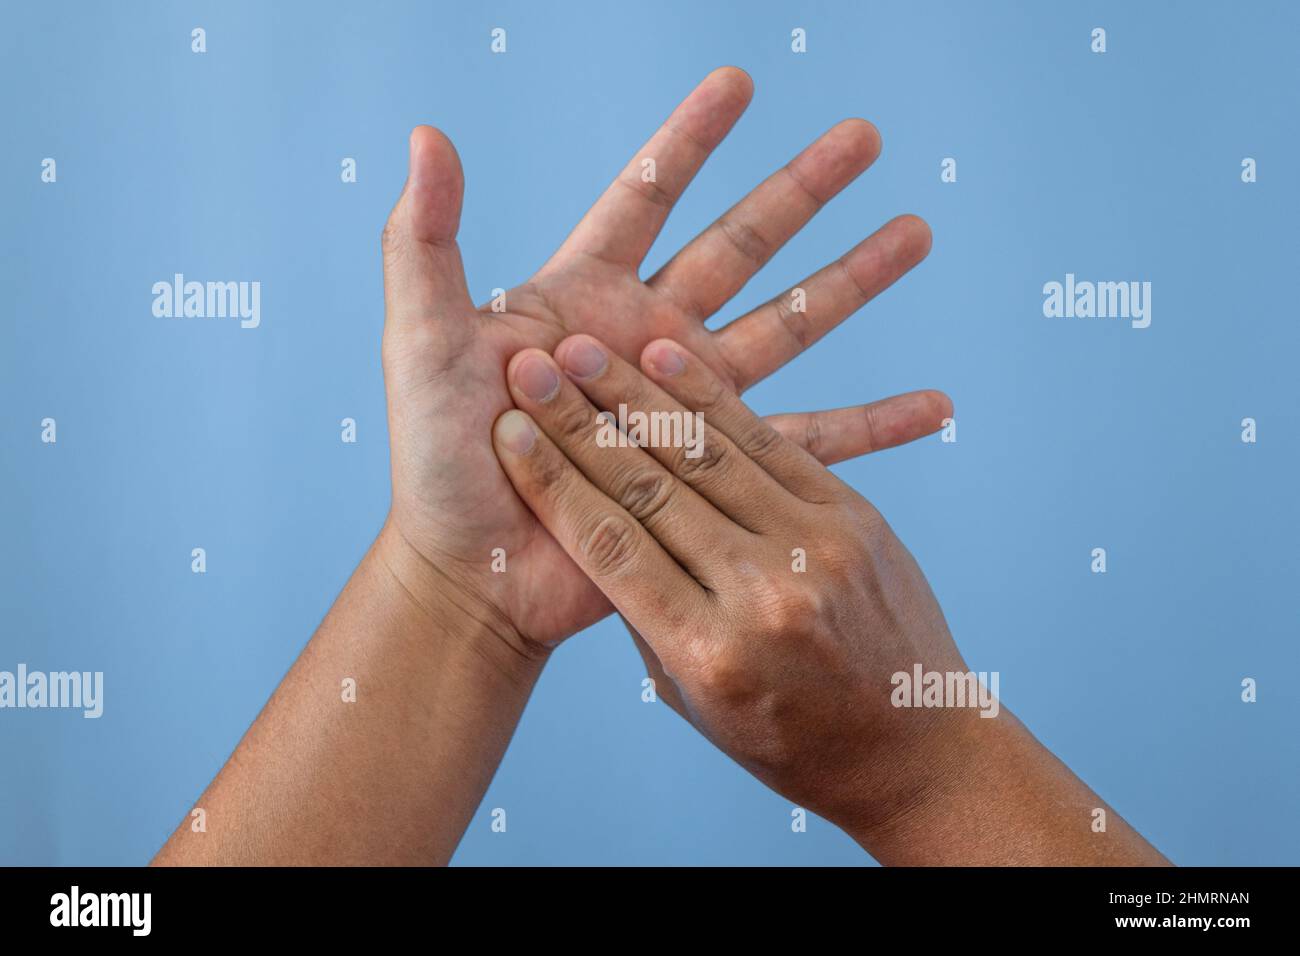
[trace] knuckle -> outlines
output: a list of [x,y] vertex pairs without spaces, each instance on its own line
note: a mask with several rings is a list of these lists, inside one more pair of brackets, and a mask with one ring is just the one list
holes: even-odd
[[833,609],[833,603],[826,589],[818,587],[802,589],[799,597],[794,603],[794,607],[798,620],[803,622],[804,626],[815,625],[820,622],[824,622]]
[[777,635],[790,635],[814,630],[817,622],[826,609],[824,600],[818,591],[812,588],[800,586],[778,577],[770,577],[756,585],[752,604],[764,630]]
[[[815,557],[818,567],[818,580],[833,592],[846,592],[852,590],[855,578],[861,574],[863,561],[860,547],[849,545],[835,545],[821,550]],[[827,603],[818,592],[817,599],[820,608]]]
[[708,376],[707,381],[701,384],[701,392],[695,402],[698,410],[707,413],[715,413],[734,397],[734,392],[730,391],[724,382],[713,376]]
[[744,259],[753,264],[762,266],[771,255],[772,244],[757,231],[754,227],[731,216],[726,216],[719,220],[719,228],[728,241]]
[[571,445],[586,438],[594,438],[598,423],[595,411],[583,401],[560,401],[554,409],[552,423],[557,433],[567,444]]
[[748,457],[758,460],[767,458],[774,454],[784,441],[783,436],[768,424],[763,422],[759,422],[745,432],[738,444]]
[[634,527],[625,519],[616,515],[607,515],[600,517],[584,537],[581,547],[583,555],[593,573],[602,576],[613,576],[621,573],[631,566],[636,556],[636,535]]
[[633,474],[627,478],[618,498],[623,507],[638,521],[645,522],[652,519],[665,508],[673,496],[676,484],[671,475],[664,471],[645,469]]
[[701,648],[695,653],[685,682],[692,698],[705,702],[710,709],[721,708],[733,717],[723,729],[726,749],[750,768],[773,772],[792,767],[807,744],[804,736],[792,727],[790,716],[798,711],[800,703],[777,683],[773,683],[771,671],[763,668],[761,662],[734,645],[724,644]]
[[859,301],[864,303],[871,300],[872,296],[864,285],[855,274],[846,257],[836,260],[846,287],[852,290]]
[[820,419],[815,415],[810,415],[805,425],[803,440],[804,448],[812,455],[820,459],[820,453],[823,449],[825,437]]
[[773,627],[781,636],[798,638],[813,637],[817,634],[816,626],[824,610],[823,602],[817,597],[816,592],[811,592],[777,607],[773,620]]
[[669,209],[674,205],[674,199],[671,193],[656,181],[645,181],[639,177],[621,178],[616,181],[654,205]]
[[797,346],[800,351],[806,350],[813,342],[812,326],[806,312],[796,312],[791,304],[788,294],[773,300],[772,304],[779,322]]
[[867,438],[868,447],[872,449],[883,447],[881,440],[881,429],[879,419],[879,409],[875,403],[864,406],[863,410],[864,428]]
[[710,435],[698,446],[699,454],[694,457],[687,457],[684,449],[679,451],[676,463],[676,473],[686,482],[694,484],[707,480],[712,476],[723,473],[729,465],[730,454],[725,445],[716,435]]
[[530,455],[523,459],[527,463],[525,467],[531,467],[532,480],[538,488],[549,491],[560,502],[566,502],[576,494],[576,485],[572,480],[574,473],[573,467],[563,455],[556,453],[552,448],[538,448]]
[[754,692],[755,682],[752,669],[747,667],[740,655],[731,647],[725,645],[713,647],[702,653],[697,665],[696,680],[701,689],[713,700],[736,702],[747,698]]

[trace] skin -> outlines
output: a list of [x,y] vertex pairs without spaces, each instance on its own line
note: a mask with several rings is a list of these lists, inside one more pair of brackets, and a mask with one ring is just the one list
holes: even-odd
[[[515,493],[492,450],[491,424],[514,403],[503,372],[512,355],[528,347],[549,351],[574,332],[589,333],[632,361],[650,340],[667,336],[688,344],[731,390],[742,391],[796,356],[921,260],[931,247],[928,227],[911,215],[893,220],[796,287],[806,290],[807,311],[793,311],[788,291],[715,332],[703,325],[830,199],[872,163],[881,148],[875,128],[860,119],[838,124],[765,181],[646,280],[638,270],[675,201],[748,104],[753,86],[744,72],[726,67],[707,76],[633,158],[556,252],[529,281],[505,293],[505,312],[471,303],[456,239],[464,182],[456,151],[441,132],[420,126],[411,134],[409,178],[383,232],[386,314],[383,351],[391,449],[392,505],[384,527],[327,617],[221,772],[195,805],[205,811],[203,831],[187,816],[154,860],[160,864],[263,863],[446,863],[484,793],[544,663],[558,642],[612,612],[608,600]],[[850,409],[774,416],[771,425],[827,463],[914,440],[937,429],[953,409],[945,395],[925,390]],[[356,680],[356,703],[342,703],[341,682]],[[507,573],[491,571],[495,548],[507,554]],[[655,159],[655,182],[642,181],[643,158]]]
[[[803,450],[753,414],[701,357],[666,339],[646,346],[637,369],[589,335],[566,338],[552,356],[532,348],[513,357],[507,374],[518,408],[499,417],[494,430],[497,453],[518,494],[627,621],[663,700],[767,786],[842,827],[885,864],[1153,865],[1167,861],[1048,751],[1003,707],[991,718],[970,707],[900,708],[891,699],[895,672],[968,672],[921,570],[875,508]],[[597,413],[620,407],[650,413],[702,413],[706,429],[698,456],[677,445],[612,447],[597,440]],[[1092,832],[1095,807],[1107,811],[1106,832]],[[791,560],[796,547],[806,552],[806,568],[798,572]]]
[[[690,345],[738,392],[752,385],[797,355],[923,258],[930,246],[929,228],[915,216],[895,219],[799,286],[807,290],[808,311],[791,315],[788,292],[715,333],[703,325],[825,203],[875,160],[881,145],[874,127],[860,119],[839,123],[762,184],[645,281],[637,271],[679,195],[749,102],[753,85],[742,71],[724,68],[706,78],[633,158],[559,249],[531,280],[506,293],[504,313],[471,304],[455,239],[463,187],[459,162],[449,140],[430,128],[417,128],[411,139],[411,176],[384,235],[387,318],[384,347],[393,452],[393,524],[411,546],[457,588],[487,609],[501,638],[531,658],[611,612],[609,604],[512,493],[485,439],[495,418],[512,404],[501,373],[511,355],[528,346],[549,350],[574,331],[595,335],[632,360],[651,339],[670,336]],[[936,430],[952,406],[940,392],[921,392],[836,416],[785,419],[783,429],[819,438],[827,461],[910,440]],[[499,546],[510,556],[508,575],[490,573],[488,555]],[[642,183],[642,158],[655,158],[657,183]]]

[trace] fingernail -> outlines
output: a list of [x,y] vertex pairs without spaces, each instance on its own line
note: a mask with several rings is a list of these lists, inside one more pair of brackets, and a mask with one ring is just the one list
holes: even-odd
[[577,339],[565,351],[563,363],[566,371],[578,378],[586,379],[595,377],[605,369],[607,360],[604,350],[588,339]]
[[552,398],[558,390],[560,382],[557,374],[551,363],[537,355],[528,355],[516,366],[514,374],[516,384],[525,395],[538,402],[544,402]]
[[657,344],[650,349],[647,358],[648,363],[660,374],[666,376],[674,376],[682,372],[685,366],[684,358],[673,346],[665,344]]
[[499,419],[496,428],[497,436],[501,445],[514,454],[523,455],[532,449],[536,438],[536,432],[528,416],[517,410],[510,410]]

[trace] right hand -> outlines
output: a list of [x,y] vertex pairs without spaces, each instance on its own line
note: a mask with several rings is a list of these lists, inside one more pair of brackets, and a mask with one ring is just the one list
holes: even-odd
[[[899,671],[967,671],[927,582],[907,550],[870,503],[755,415],[700,358],[666,339],[649,344],[641,361],[644,374],[589,336],[575,336],[561,343],[554,358],[538,350],[526,350],[512,360],[508,373],[518,410],[504,415],[495,428],[498,455],[518,494],[628,621],[661,696],[718,746],[774,789],[833,820],[865,826],[871,813],[887,815],[916,798],[928,778],[924,765],[936,756],[932,744],[963,719],[941,710],[904,710],[891,706],[891,676]],[[680,447],[603,447],[596,442],[597,414],[623,405],[631,412],[704,415],[703,453],[693,459]]]
[[[897,674],[969,675],[931,590],[914,560],[873,507],[808,454],[754,415],[700,357],[671,341],[652,342],[641,356],[641,372],[588,336],[573,336],[550,356],[531,348],[514,357],[507,373],[519,409],[503,414],[493,431],[497,453],[516,490],[574,561],[596,582],[629,623],[662,698],[734,759],[782,794],[841,826],[884,863],[1157,864],[1168,862],[976,684],[964,683],[965,700],[939,698],[943,706],[905,707]],[[687,456],[685,447],[619,447],[596,441],[596,413],[620,407],[652,414],[704,414],[703,453]],[[1091,827],[1099,807],[1107,810],[1109,826],[1098,833]]]

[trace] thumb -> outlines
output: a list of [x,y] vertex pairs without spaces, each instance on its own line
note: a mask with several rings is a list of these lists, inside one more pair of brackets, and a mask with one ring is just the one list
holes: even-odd
[[382,240],[387,316],[396,325],[460,319],[455,328],[467,332],[460,323],[474,307],[468,293],[461,256],[456,241],[462,206],[464,181],[459,158],[450,140],[441,132],[429,126],[418,126],[411,132],[408,179],[383,231]]

